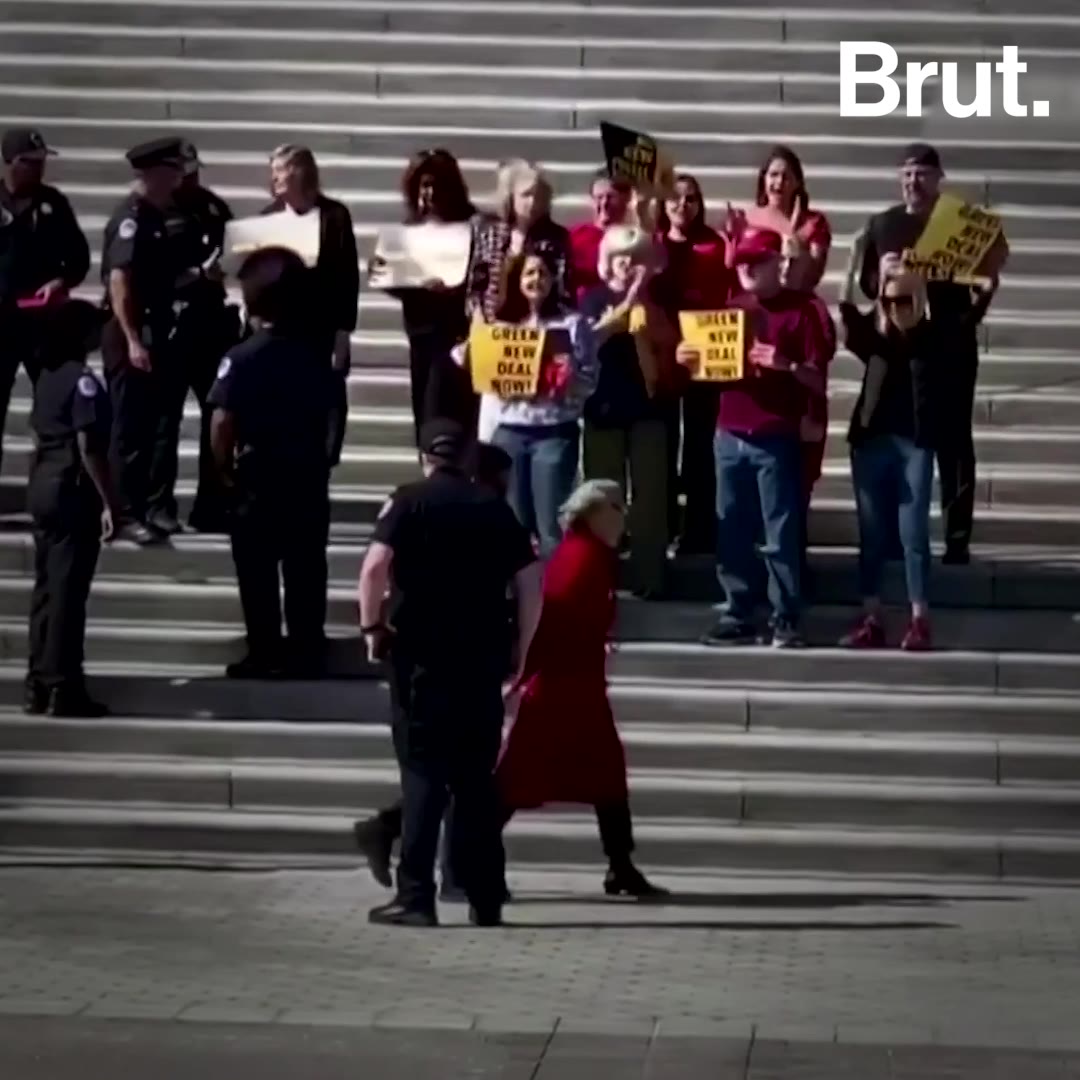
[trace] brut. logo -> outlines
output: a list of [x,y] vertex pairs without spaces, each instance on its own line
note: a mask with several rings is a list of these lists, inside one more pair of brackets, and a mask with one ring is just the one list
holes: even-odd
[[[1027,73],[1027,63],[1020,61],[1017,46],[1005,46],[1002,50],[1002,60],[996,63],[981,61],[974,64],[974,96],[969,88],[964,94],[971,100],[960,102],[960,65],[955,62],[909,62],[906,66],[906,115],[917,118],[923,115],[924,83],[940,78],[941,105],[948,114],[956,118],[987,117],[994,115],[994,73],[1001,75],[1002,108],[1011,117],[1029,116],[1028,106],[1019,102],[1019,75]],[[902,93],[900,84],[892,77],[899,66],[899,56],[891,44],[875,41],[845,42],[840,43],[840,112],[842,117],[881,117],[895,112],[900,106]],[[860,85],[877,86],[881,92],[880,100],[868,102],[859,101],[858,89]],[[1032,101],[1031,116],[1049,117],[1049,102],[1045,100]],[[876,69],[859,69],[859,57],[874,57],[881,63]]]

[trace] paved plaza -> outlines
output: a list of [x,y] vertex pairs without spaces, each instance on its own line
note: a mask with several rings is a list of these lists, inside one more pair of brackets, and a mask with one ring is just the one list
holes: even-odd
[[15,1080],[65,1080],[90,1058],[101,1076],[225,1075],[227,1065],[258,1068],[264,1078],[343,1075],[347,1063],[381,1064],[370,1076],[455,1077],[692,1077],[1080,1077],[1080,891],[781,879],[664,877],[677,892],[664,907],[606,901],[593,874],[523,873],[513,876],[507,928],[478,932],[467,925],[464,909],[443,906],[440,931],[398,931],[367,925],[366,909],[385,896],[362,871],[219,872],[11,867],[0,870],[0,1034]]

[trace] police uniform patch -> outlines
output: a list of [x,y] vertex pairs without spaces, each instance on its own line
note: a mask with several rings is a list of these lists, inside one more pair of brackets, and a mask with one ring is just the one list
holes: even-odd
[[216,377],[220,380],[226,378],[230,371],[232,362],[230,357],[226,356],[220,363],[218,367]]
[[92,398],[96,396],[98,391],[98,383],[95,377],[88,374],[80,377],[77,384],[78,390],[81,395],[88,398]]
[[121,223],[118,230],[118,235],[121,240],[129,240],[135,237],[137,230],[137,224],[135,220],[131,218],[126,218]]

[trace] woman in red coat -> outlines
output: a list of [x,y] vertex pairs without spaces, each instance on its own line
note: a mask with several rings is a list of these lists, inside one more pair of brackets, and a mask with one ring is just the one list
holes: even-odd
[[537,808],[548,803],[582,803],[595,806],[603,847],[610,864],[603,886],[607,894],[654,898],[665,893],[649,883],[632,862],[633,843],[624,754],[607,695],[606,663],[608,640],[615,612],[616,552],[624,530],[625,508],[618,483],[606,480],[587,481],[574,493],[564,510],[565,537],[546,566],[542,614],[519,680],[520,703],[495,774],[507,820],[518,810]]

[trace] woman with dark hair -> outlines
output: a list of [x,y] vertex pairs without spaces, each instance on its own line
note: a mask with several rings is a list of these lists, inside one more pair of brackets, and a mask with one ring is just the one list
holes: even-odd
[[[451,358],[451,350],[468,335],[469,320],[466,308],[467,278],[451,289],[444,281],[430,280],[419,287],[390,290],[402,303],[402,317],[410,351],[411,400],[416,433],[426,421],[437,418],[454,419],[469,431],[476,429],[477,397]],[[405,225],[429,223],[446,224],[470,223],[476,231],[481,217],[473,204],[455,156],[445,149],[421,151],[412,161],[401,178]]]
[[263,210],[264,214],[284,212],[301,216],[311,213],[318,213],[320,241],[318,257],[310,281],[310,326],[317,350],[340,376],[335,410],[340,430],[336,434],[333,462],[337,462],[344,439],[347,420],[347,379],[351,364],[351,335],[357,325],[359,290],[359,265],[352,215],[346,205],[322,193],[319,169],[311,149],[299,145],[285,144],[275,149],[270,158],[272,202]]
[[[726,305],[736,286],[735,272],[729,267],[726,239],[707,224],[705,202],[700,185],[693,175],[683,174],[676,177],[674,189],[662,205],[658,219],[658,239],[665,256],[665,267],[653,284],[653,295],[677,326],[679,311],[722,309]],[[715,384],[689,382],[668,419],[670,535],[678,535],[681,554],[714,554],[716,545],[716,496],[713,448],[719,399]],[[677,497],[680,486],[685,498],[685,510],[681,526],[677,519]],[[681,459],[679,453],[680,405],[682,434]]]
[[[486,393],[481,406],[480,438],[502,448],[512,460],[508,500],[523,525],[538,538],[541,555],[548,558],[562,538],[558,512],[575,485],[580,457],[580,424],[584,405],[597,383],[596,341],[587,320],[566,307],[555,290],[555,271],[540,254],[515,255],[505,265],[503,286],[495,314],[495,322],[540,328],[546,332],[538,388],[533,396],[500,398]],[[463,365],[468,367],[468,348],[459,351]]]

